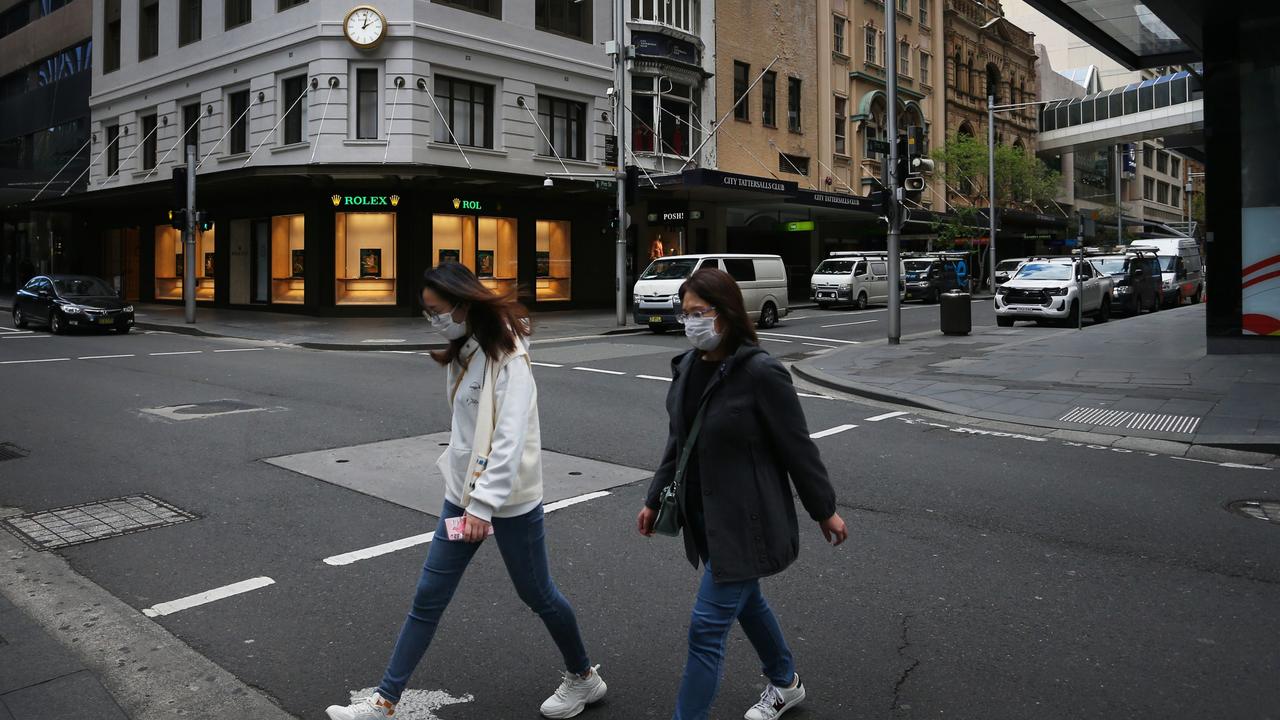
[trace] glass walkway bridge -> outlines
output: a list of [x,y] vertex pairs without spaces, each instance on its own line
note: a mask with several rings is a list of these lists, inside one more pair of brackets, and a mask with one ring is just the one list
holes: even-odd
[[1040,111],[1038,146],[1039,151],[1058,150],[1160,137],[1198,133],[1203,130],[1203,97],[1200,80],[1189,72],[1184,71],[1081,97],[1048,102]]

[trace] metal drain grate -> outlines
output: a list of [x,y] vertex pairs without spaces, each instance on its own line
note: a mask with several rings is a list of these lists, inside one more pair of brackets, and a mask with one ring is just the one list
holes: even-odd
[[145,494],[86,503],[9,517],[0,522],[8,530],[35,550],[51,550],[167,526],[198,519],[197,515],[185,511]]
[[1077,407],[1059,418],[1060,421],[1092,426],[1187,434],[1194,433],[1199,424],[1201,418],[1193,416],[1113,410],[1102,408]]
[[1252,519],[1258,519],[1280,524],[1280,501],[1274,500],[1243,500],[1230,503],[1226,508],[1230,511]]
[[19,459],[28,455],[28,451],[10,443],[5,442],[0,444],[0,461]]

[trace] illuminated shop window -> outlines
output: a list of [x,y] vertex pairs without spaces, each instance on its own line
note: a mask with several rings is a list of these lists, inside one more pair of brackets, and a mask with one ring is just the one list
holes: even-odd
[[536,299],[540,301],[571,300],[571,224],[567,221],[554,221],[538,220],[536,226],[537,243],[536,252],[537,270]]
[[284,304],[300,304],[304,302],[305,292],[305,270],[304,215],[274,216],[271,222],[271,250],[272,302]]
[[[168,226],[158,226],[155,230],[155,254],[154,263],[155,295],[157,299],[182,299],[184,251],[181,231]],[[212,228],[204,232],[197,231],[196,242],[196,300],[213,300],[215,287],[214,276],[215,272],[216,230]]]
[[459,262],[474,271],[485,286],[502,294],[515,292],[518,277],[517,222],[511,218],[483,217],[438,214],[433,216],[432,267],[445,262]]
[[336,279],[336,305],[394,305],[396,301],[395,257],[396,237],[396,216],[392,213],[337,213],[335,217]]

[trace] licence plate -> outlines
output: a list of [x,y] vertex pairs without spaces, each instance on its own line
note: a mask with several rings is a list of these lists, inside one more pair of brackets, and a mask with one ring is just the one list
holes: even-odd
[[102,317],[97,320],[97,323],[103,325],[111,325],[115,324],[115,319],[108,317]]
[[662,316],[649,316],[649,323],[659,323],[663,322]]

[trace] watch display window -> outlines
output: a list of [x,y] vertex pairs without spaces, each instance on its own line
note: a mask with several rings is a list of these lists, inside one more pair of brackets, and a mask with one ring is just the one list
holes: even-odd
[[301,304],[305,300],[305,215],[274,216],[271,221],[271,282],[272,302],[283,304]]
[[567,221],[538,220],[536,224],[536,300],[541,301],[571,300],[571,223]]
[[337,213],[335,219],[336,277],[336,304],[341,305],[394,305],[396,301],[395,253],[396,243],[396,215],[392,213]]
[[472,270],[487,288],[503,294],[515,292],[518,274],[517,233],[517,220],[510,218],[484,217],[433,214],[432,267],[445,262],[459,262]]
[[[155,250],[154,265],[155,299],[183,299],[184,249],[181,231],[168,226],[156,226],[155,231]],[[213,300],[215,287],[216,228],[196,233],[195,258],[196,300]]]

